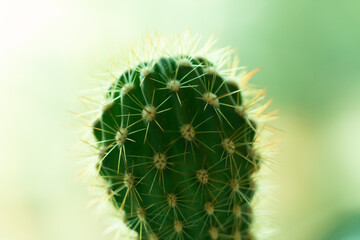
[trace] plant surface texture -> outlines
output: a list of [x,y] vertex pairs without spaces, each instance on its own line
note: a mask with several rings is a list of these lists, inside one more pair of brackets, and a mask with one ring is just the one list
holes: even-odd
[[[256,188],[256,175],[263,160],[257,145],[261,124],[259,120],[268,103],[258,106],[263,97],[264,90],[253,90],[245,85],[250,78],[257,70],[246,73],[228,48],[211,51],[211,42],[201,45],[199,39],[186,35],[178,38],[146,40],[142,52],[130,51],[135,61],[117,71],[109,71],[108,75],[112,79],[101,91],[103,97],[97,117],[88,125],[92,130],[94,141],[91,145],[97,152],[96,163],[92,165],[106,190],[104,199],[136,235],[137,239],[187,239],[232,239],[237,240],[254,239],[251,227],[253,220],[253,208],[252,204]],[[245,99],[246,94],[252,91],[253,97]]]

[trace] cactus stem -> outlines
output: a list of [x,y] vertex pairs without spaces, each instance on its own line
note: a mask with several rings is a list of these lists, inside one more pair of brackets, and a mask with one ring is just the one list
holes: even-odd
[[[97,173],[106,190],[106,200],[110,202],[117,217],[124,217],[128,226],[137,233],[137,238],[153,240],[174,239],[185,240],[252,239],[251,226],[253,221],[252,204],[255,194],[255,174],[264,158],[259,152],[259,129],[263,129],[263,123],[256,118],[270,115],[262,113],[271,101],[262,106],[257,105],[264,97],[265,89],[258,91],[250,91],[241,83],[246,83],[253,73],[238,72],[238,61],[234,57],[228,47],[215,52],[209,52],[210,44],[198,49],[201,44],[197,38],[194,42],[189,37],[172,41],[158,39],[154,43],[149,39],[143,44],[146,48],[137,52],[135,48],[131,48],[132,56],[123,62],[130,62],[129,66],[105,74],[111,81],[110,86],[98,88],[90,94],[96,94],[100,91],[105,92],[99,99],[83,99],[96,107],[93,114],[96,119],[91,126],[94,138],[92,142],[87,144],[97,152],[96,163],[92,164],[92,172]],[[152,48],[172,45],[171,50],[153,49]],[[257,95],[247,101],[246,94]],[[189,40],[189,46],[182,46],[184,40]],[[230,68],[223,67],[229,62]]]

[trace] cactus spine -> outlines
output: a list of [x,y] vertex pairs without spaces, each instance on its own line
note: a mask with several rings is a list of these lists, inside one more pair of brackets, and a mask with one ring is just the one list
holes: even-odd
[[[99,155],[96,165],[97,174],[107,183],[107,199],[117,210],[124,213],[124,219],[128,227],[136,231],[139,239],[213,239],[253,239],[250,229],[252,221],[252,209],[251,204],[255,189],[253,174],[259,169],[260,157],[254,146],[257,136],[257,123],[247,115],[248,108],[258,102],[261,92],[245,105],[243,95],[245,89],[241,88],[239,82],[238,66],[226,69],[222,66],[228,61],[234,63],[228,55],[229,51],[216,52],[215,57],[211,61],[208,46],[198,51],[193,51],[198,42],[194,41],[187,53],[179,46],[174,47],[181,50],[163,54],[156,53],[117,74],[111,73],[116,79],[105,90],[105,103],[101,107],[100,114],[91,126]],[[150,43],[153,48],[162,50],[159,43]],[[170,45],[174,42],[165,42]],[[184,39],[178,43],[183,44]]]

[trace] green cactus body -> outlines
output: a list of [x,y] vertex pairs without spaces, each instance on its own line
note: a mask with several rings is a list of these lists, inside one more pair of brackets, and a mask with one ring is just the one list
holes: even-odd
[[137,232],[140,239],[253,239],[249,229],[252,219],[252,211],[250,203],[254,194],[253,173],[258,169],[259,161],[255,153],[253,145],[255,139],[256,127],[255,123],[247,117],[242,98],[242,91],[236,83],[228,80],[217,71],[217,67],[205,58],[182,55],[166,56],[143,63],[122,73],[107,91],[106,98],[108,103],[102,109],[101,115],[93,125],[93,133],[101,150],[100,159],[97,164],[97,169],[100,175],[109,185],[109,197],[116,208],[125,212],[125,221],[129,227]]

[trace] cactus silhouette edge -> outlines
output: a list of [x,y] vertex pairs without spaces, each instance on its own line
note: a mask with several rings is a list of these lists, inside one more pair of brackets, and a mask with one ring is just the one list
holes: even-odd
[[180,35],[149,37],[133,46],[124,54],[125,58],[112,62],[109,70],[99,76],[100,87],[89,91],[85,99],[92,106],[90,112],[86,113],[88,134],[83,140],[92,152],[87,160],[87,166],[82,173],[91,183],[92,189],[96,189],[97,197],[94,201],[101,213],[112,215],[112,223],[107,230],[115,233],[115,240],[124,238],[157,240],[166,239],[229,239],[240,240],[260,238],[253,225],[255,199],[258,194],[257,185],[260,167],[267,158],[262,139],[267,121],[273,117],[272,113],[264,113],[271,101],[262,104],[265,91],[250,87],[248,81],[259,69],[247,73],[240,65],[237,57],[230,48],[212,50],[215,41],[211,39],[203,44],[200,37],[194,37],[187,33]]

